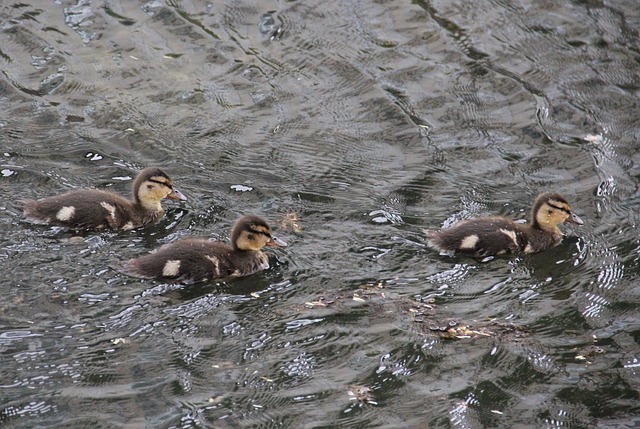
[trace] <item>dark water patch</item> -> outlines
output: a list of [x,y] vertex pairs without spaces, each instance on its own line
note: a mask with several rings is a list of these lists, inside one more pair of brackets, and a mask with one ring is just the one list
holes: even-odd
[[[0,6],[3,72],[0,87],[1,224],[0,257],[6,302],[1,307],[5,401],[0,420],[16,427],[106,427],[129,425],[164,427],[585,427],[633,421],[638,343],[636,330],[638,259],[634,96],[636,89],[637,15],[633,4],[486,2],[470,7],[460,2],[390,3],[193,4],[177,2],[96,6],[87,2]],[[183,204],[166,203],[167,215],[158,225],[124,234],[90,233],[74,246],[69,232],[23,223],[16,199],[49,195],[75,187],[94,186],[127,194],[134,172],[148,165],[162,165],[190,200]],[[244,212],[263,215],[291,247],[270,252],[271,269],[242,280],[186,286],[134,279],[122,272],[122,261],[189,234],[227,240],[232,222]],[[567,235],[559,247],[523,258],[498,258],[485,263],[439,255],[425,247],[421,228],[439,228],[469,217],[492,213],[525,220],[533,197],[542,190],[560,191],[587,222],[583,228],[563,228]]]

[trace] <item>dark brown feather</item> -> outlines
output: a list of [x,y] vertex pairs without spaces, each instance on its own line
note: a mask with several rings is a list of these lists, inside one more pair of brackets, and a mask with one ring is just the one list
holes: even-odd
[[[516,223],[509,219],[502,217],[484,217],[461,221],[449,228],[440,231],[430,230],[425,231],[427,242],[431,247],[442,252],[467,254],[476,258],[480,258],[507,253],[520,254],[538,252],[557,245],[561,240],[562,234],[557,227],[558,223],[568,221],[582,225],[582,220],[571,212],[568,204],[563,197],[555,193],[544,193],[537,196],[532,206],[529,224]],[[539,222],[538,215],[540,213],[543,224]]]
[[[23,205],[26,218],[36,223],[57,225],[79,229],[120,229],[130,222],[135,226],[140,226],[155,222],[164,215],[164,211],[149,212],[139,205],[111,192],[91,189],[79,189],[55,196],[49,197],[39,200],[24,200]],[[76,213],[67,221],[57,219],[56,214],[64,207],[74,207]],[[115,208],[114,216],[100,203],[106,203]]]
[[[164,209],[154,210],[146,208],[140,201],[138,197],[138,191],[142,183],[150,177],[163,177],[170,181],[167,175],[158,168],[150,167],[140,172],[134,181],[132,187],[132,199],[130,200],[111,192],[95,189],[77,189],[58,195],[36,200],[31,199],[21,201],[27,219],[35,223],[65,226],[79,230],[108,229],[130,229],[156,222],[164,215]],[[65,206],[69,210],[73,210],[73,215],[67,219],[56,217]]]
[[[461,221],[450,228],[438,231],[432,230],[425,231],[429,244],[434,248],[440,251],[451,253],[457,252],[479,258],[505,253],[523,254],[528,245],[533,246],[541,250],[554,246],[559,242],[561,237],[546,233],[529,225],[519,224],[505,218],[495,217],[486,217]],[[476,234],[478,238],[473,248],[462,248],[463,239]],[[507,231],[513,231],[515,235],[515,241],[509,236],[500,230]]]
[[138,277],[163,279],[170,281],[193,282],[230,277],[248,276],[269,267],[267,255],[260,250],[264,245],[273,245],[286,246],[284,242],[272,236],[268,224],[258,216],[244,216],[237,221],[232,229],[231,244],[196,237],[184,238],[163,246],[154,252],[131,260],[126,263],[126,270],[131,274]]
[[[145,278],[154,278],[183,281],[202,281],[233,276],[247,276],[268,267],[268,260],[265,254],[259,251],[245,251],[234,249],[229,244],[217,241],[213,241],[202,238],[185,238],[164,246],[152,253],[131,260],[126,263],[126,268],[129,273],[135,276]],[[176,273],[171,275],[165,275],[163,271],[169,261],[179,261],[180,265]]]

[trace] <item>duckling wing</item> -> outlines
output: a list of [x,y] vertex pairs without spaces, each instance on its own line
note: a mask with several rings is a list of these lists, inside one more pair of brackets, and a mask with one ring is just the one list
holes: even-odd
[[520,225],[506,218],[494,217],[488,217],[466,220],[458,223],[450,228],[438,231],[425,231],[429,245],[439,251],[451,253],[455,252],[467,254],[480,258],[507,253],[521,253],[525,248],[528,241]]
[[59,195],[37,200],[27,200],[23,202],[26,218],[37,223],[59,225],[79,229],[101,229],[108,228],[115,229],[123,227],[130,218],[130,202],[119,196],[110,192],[90,189],[79,189]]
[[166,245],[154,252],[131,260],[126,263],[126,269],[130,274],[138,277],[163,279],[193,282],[228,277],[234,274],[235,268],[231,260],[231,256],[234,252],[231,246],[222,242],[212,241],[202,238],[185,238]]

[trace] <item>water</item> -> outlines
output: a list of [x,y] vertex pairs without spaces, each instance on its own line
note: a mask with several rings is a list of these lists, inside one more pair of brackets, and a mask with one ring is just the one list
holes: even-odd
[[[94,2],[82,0],[14,3],[0,5],[0,194],[0,262],[4,298],[0,308],[0,421],[4,427],[305,428],[631,427],[640,424],[640,369],[638,193],[639,13],[635,2],[399,2]],[[236,217],[246,212],[264,216],[291,247],[271,252],[271,270],[242,280],[184,287],[134,279],[122,274],[121,261],[183,236],[202,235],[225,240]],[[185,205],[166,204],[167,216],[155,226],[129,233],[89,234],[78,244],[68,232],[24,223],[16,201],[91,185],[125,193],[136,170],[149,165],[162,166],[190,199]],[[587,225],[568,229],[563,244],[539,255],[486,262],[440,256],[424,246],[421,231],[487,212],[525,219],[533,196],[545,189],[562,193]]]

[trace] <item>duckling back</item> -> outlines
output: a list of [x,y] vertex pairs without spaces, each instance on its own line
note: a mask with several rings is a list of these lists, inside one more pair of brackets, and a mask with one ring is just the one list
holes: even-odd
[[430,230],[425,231],[428,245],[438,251],[451,254],[456,253],[470,254],[474,257],[481,258],[492,255],[508,253],[520,253],[526,246],[526,238],[517,224],[507,219],[496,217],[488,217],[462,221],[451,227],[440,231]]
[[212,241],[202,238],[184,238],[164,246],[152,253],[131,260],[126,263],[126,269],[128,273],[136,277],[161,279],[171,281],[197,282],[221,278],[247,276],[269,267],[267,255],[260,251],[244,251],[235,249],[229,244],[217,241]]
[[520,224],[503,217],[484,217],[461,221],[450,228],[438,231],[430,230],[425,230],[428,245],[437,250],[447,253],[461,253],[470,255],[476,258],[481,258],[508,253],[525,254],[540,252],[556,245],[561,241],[563,235],[557,225],[568,222],[580,225],[585,224],[578,216],[574,214],[566,200],[556,193],[542,193],[536,197],[531,209],[531,220],[529,224]]
[[80,189],[67,192],[63,194],[36,200],[26,200],[22,201],[27,219],[36,223],[58,225],[80,230],[93,229],[121,229],[128,230],[158,221],[165,214],[160,201],[165,198],[180,200],[186,200],[185,196],[174,188],[171,180],[163,171],[156,167],[149,167],[139,173],[132,185],[133,199],[129,200],[111,192],[94,189]]
[[23,200],[23,206],[26,218],[35,223],[57,225],[79,229],[130,229],[141,224],[154,222],[162,216],[164,212],[155,212],[147,214],[137,211],[128,200],[110,192],[91,189],[79,189],[59,195],[37,200]]

